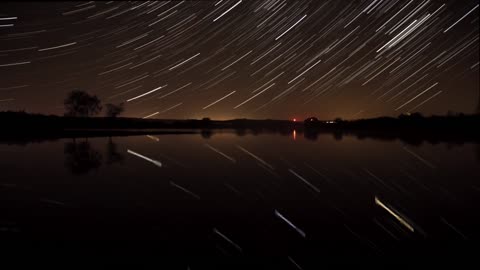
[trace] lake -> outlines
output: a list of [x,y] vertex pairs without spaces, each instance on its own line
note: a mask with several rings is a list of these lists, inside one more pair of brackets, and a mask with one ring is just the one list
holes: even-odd
[[386,263],[412,263],[416,260],[431,261],[447,261],[459,255],[467,258],[478,227],[480,192],[480,144],[451,144],[446,143],[411,145],[398,140],[388,141],[322,134],[313,139],[295,131],[290,134],[243,134],[226,132],[212,133],[64,139],[29,143],[23,145],[0,143],[0,245],[5,256],[13,259],[31,257],[41,262],[64,261],[71,264],[99,261],[105,264],[156,265],[162,269],[243,269],[247,266],[273,266],[277,269],[319,269],[330,264],[357,263],[379,264]]

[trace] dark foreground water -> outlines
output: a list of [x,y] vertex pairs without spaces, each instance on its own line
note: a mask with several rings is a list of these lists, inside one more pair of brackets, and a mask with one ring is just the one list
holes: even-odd
[[442,263],[461,264],[471,259],[478,249],[477,241],[480,199],[480,146],[474,144],[452,145],[441,143],[415,146],[396,141],[359,140],[354,137],[335,138],[331,135],[321,135],[315,140],[307,140],[300,134],[264,134],[239,136],[234,133],[215,134],[161,135],[106,138],[79,138],[21,145],[0,144],[0,242],[2,265],[29,263],[62,265],[67,269],[81,265],[89,269],[104,265],[132,265],[136,269],[146,266],[156,269],[322,269],[326,266],[343,264],[380,266],[384,264],[428,265]]

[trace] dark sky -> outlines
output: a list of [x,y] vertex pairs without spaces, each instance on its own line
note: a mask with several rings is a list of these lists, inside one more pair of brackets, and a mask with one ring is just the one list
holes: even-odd
[[63,115],[62,102],[68,92],[77,88],[99,96],[104,103],[126,102],[126,116],[162,118],[286,118],[316,116],[322,119],[337,117],[350,118],[371,117],[419,111],[425,114],[444,114],[448,111],[471,113],[475,111],[479,102],[479,0],[427,0],[299,1],[275,0],[261,1],[220,0],[216,1],[116,2],[67,2],[3,3],[0,12],[0,110],[18,110]]

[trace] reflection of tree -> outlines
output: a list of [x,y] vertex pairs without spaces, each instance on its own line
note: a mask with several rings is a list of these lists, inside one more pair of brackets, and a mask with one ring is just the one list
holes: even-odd
[[239,136],[245,136],[247,132],[246,133],[246,129],[242,128],[236,128],[235,131],[236,135]]
[[335,140],[337,141],[341,141],[343,137],[343,133],[340,131],[334,131],[333,134]]
[[205,129],[201,130],[201,136],[206,139],[212,138],[210,137],[213,135],[213,131],[209,129]]
[[304,137],[309,140],[316,141],[318,138],[318,132],[316,130],[306,129],[304,132]]
[[109,165],[116,163],[122,163],[124,159],[124,156],[117,151],[117,145],[113,142],[111,138],[109,138],[109,142],[108,140],[106,155],[107,155],[106,160],[106,164]]
[[92,170],[100,167],[102,162],[102,157],[101,153],[93,149],[88,141],[78,142],[73,141],[65,143],[64,147],[65,161],[65,167],[70,170],[71,173],[78,175],[85,174]]

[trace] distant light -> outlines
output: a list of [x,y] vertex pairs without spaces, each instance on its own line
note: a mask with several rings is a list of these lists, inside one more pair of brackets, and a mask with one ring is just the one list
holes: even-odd
[[296,118],[293,118],[293,122],[296,122]]

